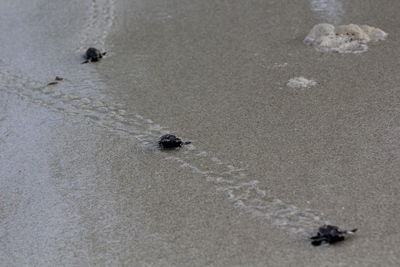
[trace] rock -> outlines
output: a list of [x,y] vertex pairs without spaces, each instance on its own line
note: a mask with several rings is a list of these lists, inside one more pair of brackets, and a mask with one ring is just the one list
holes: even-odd
[[381,40],[385,40],[388,34],[381,30],[367,25],[358,25],[354,24],[334,26],[330,24],[322,23],[324,24],[318,24],[314,26],[304,40],[305,44],[312,46],[319,51],[326,52],[353,53],[358,53],[367,51],[368,49],[367,42],[376,42]]
[[286,85],[292,88],[305,88],[313,86],[315,86],[317,83],[313,80],[306,79],[305,77],[297,77],[290,79]]

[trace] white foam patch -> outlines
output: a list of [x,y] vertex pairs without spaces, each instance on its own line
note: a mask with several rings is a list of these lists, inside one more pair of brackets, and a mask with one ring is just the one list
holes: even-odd
[[367,43],[372,42],[378,42],[387,38],[388,34],[380,29],[366,25],[358,25],[354,24],[335,26],[330,24],[322,23],[314,26],[304,40],[305,44],[312,46],[319,51],[324,52],[353,53],[360,53],[365,52],[369,49]]
[[305,77],[297,77],[290,79],[287,84],[288,87],[295,88],[306,88],[308,87],[315,86],[317,83],[313,80],[306,79]]

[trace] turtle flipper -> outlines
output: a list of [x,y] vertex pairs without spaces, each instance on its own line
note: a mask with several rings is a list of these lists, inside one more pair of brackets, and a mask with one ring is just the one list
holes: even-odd
[[322,244],[322,240],[315,240],[310,243],[314,246],[320,246]]

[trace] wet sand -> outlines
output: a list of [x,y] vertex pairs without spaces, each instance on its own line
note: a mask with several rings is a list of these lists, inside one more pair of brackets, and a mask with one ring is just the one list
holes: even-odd
[[[69,1],[32,1],[25,16],[4,15],[22,12],[23,1],[2,1],[0,25],[3,32],[10,27],[9,34],[0,36],[3,52],[0,58],[0,183],[0,262],[2,266],[93,266],[376,266],[397,266],[400,261],[397,245],[400,236],[396,228],[398,220],[399,126],[398,108],[399,82],[397,52],[399,43],[396,1],[328,1],[327,7],[320,1],[250,1],[245,3],[226,1]],[[367,24],[378,27],[389,33],[388,40],[370,46],[365,54],[323,54],[303,44],[302,40],[314,25],[321,22]],[[354,238],[336,246],[312,247],[306,237],[323,222],[360,230]],[[169,131],[192,141],[193,145],[173,152],[159,152],[154,145],[160,135]],[[80,64],[82,51],[92,44],[109,53],[99,64]],[[289,79],[302,76],[316,81],[318,85],[308,88],[292,88],[287,86]],[[56,87],[45,86],[57,75],[67,78]]]

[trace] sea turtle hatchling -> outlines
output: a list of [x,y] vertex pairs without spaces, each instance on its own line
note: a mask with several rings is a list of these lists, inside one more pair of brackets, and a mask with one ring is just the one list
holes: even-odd
[[329,244],[332,244],[345,240],[345,237],[350,234],[354,234],[357,230],[358,229],[354,229],[349,231],[344,230],[340,230],[337,226],[329,225],[324,225],[319,228],[318,234],[314,236],[309,239],[314,240],[310,243],[314,246],[318,246],[322,244],[322,242],[325,242]]
[[158,142],[159,147],[162,149],[172,149],[180,147],[184,145],[191,144],[191,142],[190,141],[184,142],[179,138],[174,135],[168,134],[161,136],[159,141]]
[[91,47],[90,46],[84,55],[84,58],[87,60],[81,63],[83,64],[91,62],[98,62],[105,54],[106,56],[106,52],[102,53],[99,49]]

